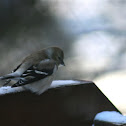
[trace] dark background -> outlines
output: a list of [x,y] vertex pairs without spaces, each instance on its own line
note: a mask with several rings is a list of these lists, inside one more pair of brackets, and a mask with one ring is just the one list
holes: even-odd
[[[57,73],[56,79],[74,79],[97,80],[105,74],[109,74],[110,78],[116,71],[118,76],[108,79],[108,83],[112,80],[118,79],[119,81],[112,82],[110,83],[116,85],[116,82],[120,82],[121,77],[125,78],[126,58],[126,10],[125,12],[126,1],[122,0],[87,0],[89,1],[83,0],[0,0],[0,75],[6,74],[13,70],[22,60],[25,56],[37,50],[50,46],[59,46],[64,50],[65,54],[65,59],[66,67],[61,67]],[[124,92],[125,86],[117,86],[117,92],[122,87],[120,92]],[[125,84],[125,79],[121,80],[121,84]],[[103,76],[102,84],[106,78]],[[126,94],[123,94],[124,98]]]
[[7,73],[14,69],[24,57],[30,53],[48,46],[59,46],[65,51],[65,56],[66,68],[62,68],[62,78],[60,75],[61,71],[57,74],[63,79],[77,78],[80,79],[93,79],[104,73],[107,73],[112,71],[125,69],[126,60],[125,31],[126,33],[125,16],[125,8],[126,2],[123,0],[116,0],[118,1],[110,0],[106,1],[94,0],[85,1],[81,0],[61,0],[10,0],[1,0],[0,3],[0,58],[1,56],[0,65],[0,75]]

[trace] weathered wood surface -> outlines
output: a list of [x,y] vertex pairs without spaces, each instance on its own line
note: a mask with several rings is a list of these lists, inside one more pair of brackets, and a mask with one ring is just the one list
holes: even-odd
[[111,103],[101,92],[93,82],[85,81],[80,81],[80,83],[74,85],[64,86],[59,87],[50,89],[41,95],[37,95],[33,93],[24,91],[24,92],[13,93],[0,96],[0,125],[3,126],[90,126],[93,124],[93,120],[96,114],[102,111],[118,111]]

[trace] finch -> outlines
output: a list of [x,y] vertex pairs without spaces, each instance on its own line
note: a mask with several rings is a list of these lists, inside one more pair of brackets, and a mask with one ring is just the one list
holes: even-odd
[[65,66],[63,59],[64,59],[64,55],[63,50],[58,47],[49,47],[31,54],[24,59],[17,67],[18,68],[14,69],[12,73],[5,75],[0,77],[1,80],[6,80],[4,86],[8,85],[12,81],[15,83],[11,85],[12,88],[15,87],[21,86],[26,89],[36,93],[37,94],[41,94],[49,88],[54,78],[54,76],[56,72],[57,71],[59,66],[61,65]]

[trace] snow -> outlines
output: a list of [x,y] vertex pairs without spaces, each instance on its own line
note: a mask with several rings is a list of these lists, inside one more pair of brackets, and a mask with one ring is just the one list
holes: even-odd
[[[64,86],[75,85],[82,84],[86,84],[90,83],[90,81],[88,82],[89,81],[84,81],[70,80],[56,80],[54,81],[53,81],[50,87],[50,88],[54,88]],[[11,86],[6,86],[8,87],[1,87],[0,90],[0,95],[3,95],[11,93],[21,92],[25,90],[24,88],[20,87],[11,88]]]
[[124,116],[118,112],[114,111],[104,111],[100,113],[99,113],[95,116],[94,120],[97,120],[107,122],[118,125],[125,124],[126,124],[126,116]]
[[56,80],[54,81],[53,81],[50,88],[54,88],[62,86],[66,86],[73,85],[84,84],[84,80],[83,82],[75,80]]
[[11,86],[6,86],[8,87],[1,87],[0,90],[0,95],[8,94],[11,93],[20,92],[24,90],[22,87],[19,87],[11,88]]

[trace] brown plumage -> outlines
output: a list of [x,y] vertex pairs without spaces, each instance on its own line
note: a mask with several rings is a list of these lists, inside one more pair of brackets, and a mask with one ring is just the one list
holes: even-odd
[[[63,53],[62,49],[61,49],[57,47],[49,47],[31,54],[25,58],[17,68],[11,73],[1,77],[0,78],[2,80],[8,79],[11,80],[4,84],[6,85],[12,80],[16,80],[12,87],[22,86],[25,88],[37,93],[37,94],[41,94],[44,91],[49,87],[53,79],[53,77],[54,73],[57,71],[59,65],[65,65],[63,61],[64,57],[64,53]],[[39,82],[39,84],[36,83]]]

